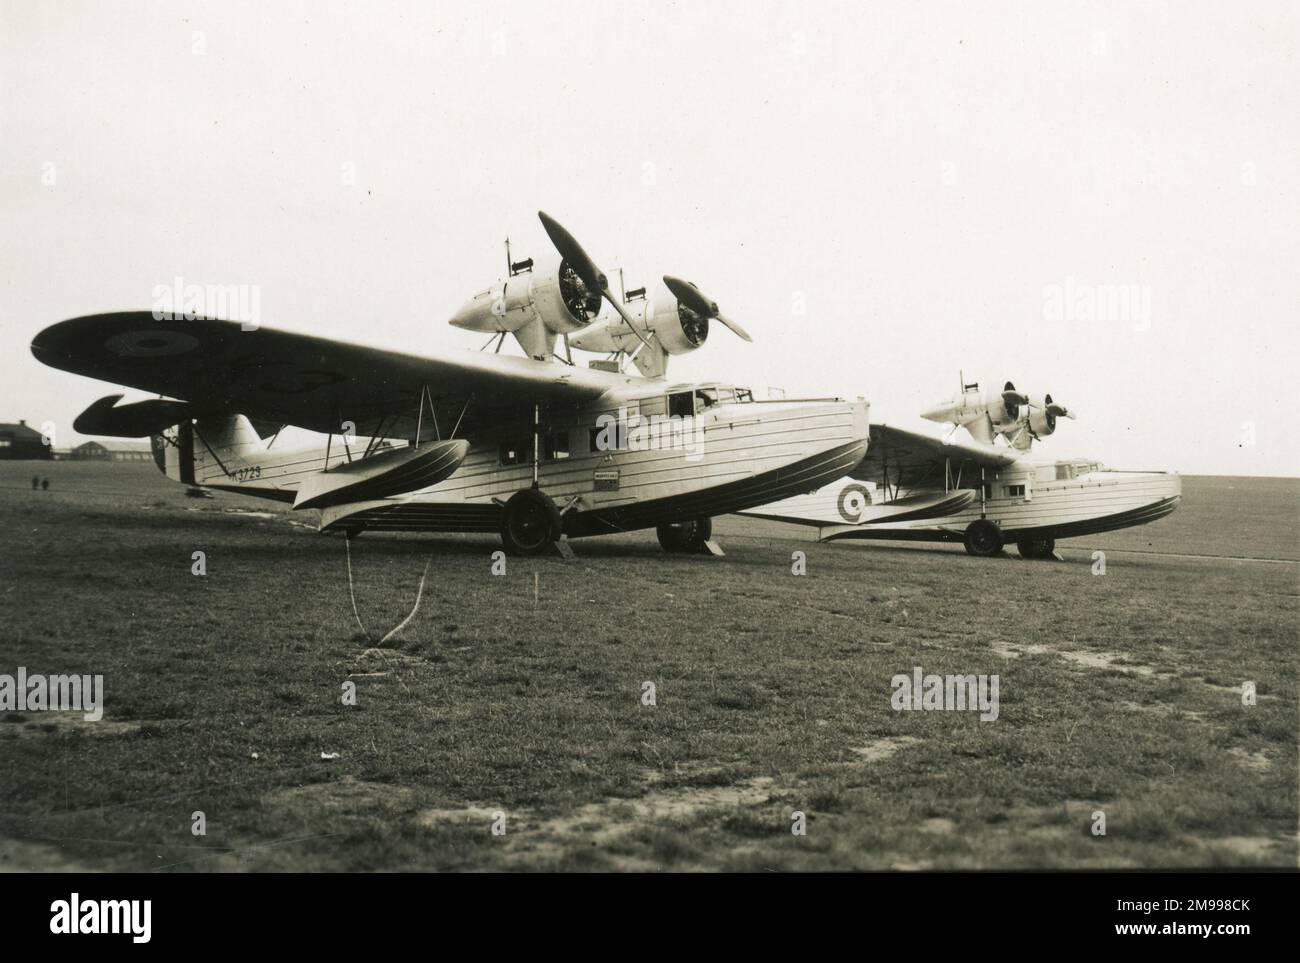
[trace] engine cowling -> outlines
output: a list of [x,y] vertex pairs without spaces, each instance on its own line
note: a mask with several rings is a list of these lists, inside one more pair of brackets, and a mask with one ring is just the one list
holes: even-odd
[[658,292],[648,306],[646,313],[646,325],[653,331],[668,353],[672,355],[681,355],[697,349],[708,340],[710,319],[697,313],[666,292]]
[[1006,431],[1021,421],[1029,401],[1027,396],[1016,390],[1012,382],[1007,381],[1001,393],[989,393],[987,403],[989,418],[995,428],[1000,431]]
[[466,301],[451,319],[449,324],[463,329],[482,332],[517,332],[536,321],[553,335],[570,334],[589,325],[599,314],[602,302],[600,293],[589,289],[564,259],[525,273],[517,274],[497,283]]
[[1047,394],[1032,401],[1028,422],[1030,430],[1035,437],[1040,438],[1051,435],[1056,429],[1057,418],[1058,414],[1063,413],[1063,409],[1053,403],[1051,395]]
[[[654,291],[646,300],[628,302],[625,308],[644,335],[654,334],[656,343],[669,355],[682,355],[698,349],[707,341],[709,330],[709,319],[681,303],[667,289]],[[593,352],[636,351],[641,342],[621,319],[614,315],[610,315],[570,339],[572,347]]]

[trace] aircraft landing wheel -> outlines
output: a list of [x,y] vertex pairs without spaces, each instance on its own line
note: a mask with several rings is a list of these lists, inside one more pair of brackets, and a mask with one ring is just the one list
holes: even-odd
[[656,530],[659,542],[664,550],[671,553],[697,553],[702,551],[705,543],[711,538],[711,518],[706,517],[685,522],[659,525]]
[[561,520],[559,511],[553,500],[539,490],[530,488],[516,492],[507,502],[504,508],[501,523],[501,537],[506,551],[513,555],[539,555],[546,551],[561,536]]
[[1043,560],[1052,558],[1055,550],[1055,543],[1053,538],[1039,538],[1037,539],[1028,539],[1017,542],[1018,551],[1022,558]]
[[999,554],[1003,548],[1003,539],[1001,531],[996,524],[987,519],[977,519],[968,526],[965,533],[964,540],[965,548],[968,554],[979,557],[990,557]]

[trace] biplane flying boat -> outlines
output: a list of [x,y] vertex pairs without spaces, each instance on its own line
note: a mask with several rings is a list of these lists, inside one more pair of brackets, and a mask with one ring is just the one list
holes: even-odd
[[[1033,442],[1054,434],[1059,418],[1074,418],[1076,414],[1047,395],[1026,395],[1008,381],[1001,392],[980,393],[978,384],[963,384],[959,395],[921,413],[925,420],[952,425],[947,437],[881,423],[871,424],[868,455],[843,478],[810,495],[792,497],[741,514],[819,527],[819,540],[874,539],[962,542],[970,555],[1001,555],[1005,544],[1015,543],[1022,558],[1056,558],[1056,540],[1110,531],[1153,522],[1173,512],[1181,498],[1181,478],[1173,472],[1109,470],[1093,459],[1034,457],[1030,453]],[[966,429],[969,439],[953,438],[958,428]]]
[[[552,551],[561,539],[655,527],[664,549],[676,552],[713,550],[710,518],[815,490],[852,470],[865,456],[868,432],[867,404],[834,398],[767,400],[729,383],[671,384],[666,377],[669,358],[701,348],[715,321],[748,341],[750,336],[692,283],[664,275],[662,289],[612,292],[607,277],[565,227],[541,212],[540,219],[559,256],[512,261],[507,242],[506,276],[465,303],[449,322],[459,328],[493,335],[482,351],[445,354],[333,339],[208,317],[164,316],[138,311],[83,316],[55,324],[38,333],[30,347],[38,360],[56,368],[154,394],[156,398],[123,404],[121,393],[99,399],[73,423],[82,434],[153,438],[157,464],[170,478],[187,485],[285,501],[297,509],[319,509],[321,531],[356,535],[365,531],[498,532],[507,550],[521,555]],[[309,447],[283,445],[279,425],[320,433]],[[573,361],[574,348],[604,354],[584,367]],[[514,337],[526,357],[499,353],[507,335]]]

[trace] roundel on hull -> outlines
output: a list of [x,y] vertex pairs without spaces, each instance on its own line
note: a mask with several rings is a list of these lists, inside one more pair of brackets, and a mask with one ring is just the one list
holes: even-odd
[[186,332],[164,329],[129,331],[114,335],[105,341],[105,346],[110,352],[119,357],[139,357],[144,358],[170,356],[188,353],[199,347],[200,341]]
[[866,509],[871,503],[871,497],[869,489],[859,484],[849,484],[842,489],[839,495],[837,503],[838,512],[844,520],[850,523],[858,523]]

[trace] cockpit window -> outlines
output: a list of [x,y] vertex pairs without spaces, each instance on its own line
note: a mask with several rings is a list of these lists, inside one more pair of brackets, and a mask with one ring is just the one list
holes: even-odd
[[753,393],[751,389],[747,388],[737,387],[735,390],[736,401],[740,403],[748,403],[753,402]]
[[693,417],[695,413],[695,392],[687,391],[682,391],[668,394],[668,416],[685,417]]

